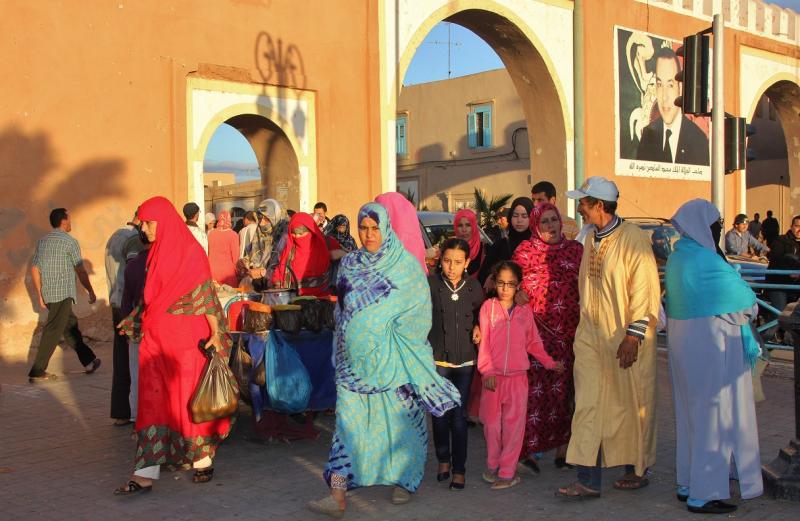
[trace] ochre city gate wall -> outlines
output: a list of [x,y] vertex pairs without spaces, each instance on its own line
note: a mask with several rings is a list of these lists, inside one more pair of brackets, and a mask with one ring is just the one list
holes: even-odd
[[317,200],[325,200],[333,211],[354,215],[358,207],[383,189],[380,180],[380,153],[375,136],[380,136],[378,30],[378,1],[297,2],[292,0],[210,1],[188,3],[168,0],[65,2],[61,3],[0,0],[2,37],[0,47],[7,72],[0,93],[0,268],[0,363],[28,365],[37,344],[36,324],[47,316],[34,304],[28,272],[36,240],[49,231],[48,214],[54,207],[67,207],[99,301],[90,307],[81,288],[75,310],[89,339],[110,339],[112,333],[103,256],[107,238],[130,219],[138,204],[154,194],[167,196],[180,208],[189,198],[203,204],[196,169],[212,122],[198,130],[205,138],[194,138],[191,91],[199,85],[207,89],[226,82],[234,86],[223,92],[239,92],[239,85],[255,86],[272,99],[304,103],[304,123],[298,126],[291,118],[296,112],[292,107],[286,120],[252,106],[284,129],[298,158],[298,174],[303,178],[300,202],[308,212]]

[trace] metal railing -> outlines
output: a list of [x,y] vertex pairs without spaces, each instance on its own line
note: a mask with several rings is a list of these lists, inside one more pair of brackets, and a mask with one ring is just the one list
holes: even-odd
[[[742,268],[738,270],[743,278],[750,286],[754,291],[761,290],[774,290],[793,291],[800,292],[800,284],[779,284],[760,282],[766,279],[766,275],[793,275],[800,276],[800,270],[775,270],[751,268]],[[764,309],[774,315],[773,319],[763,324],[757,328],[760,334],[778,326],[778,318],[782,310],[778,310],[769,302],[763,299],[757,294],[757,303],[760,309]],[[765,342],[765,347],[769,350],[778,350],[793,351],[793,345],[781,344],[770,342]]]
[[[760,310],[765,310],[774,315],[773,319],[763,324],[757,328],[759,333],[763,333],[772,329],[778,326],[778,318],[782,310],[778,310],[769,302],[763,299],[758,290],[780,290],[796,292],[800,293],[800,281],[796,284],[776,284],[763,282],[768,275],[794,275],[800,277],[800,270],[774,270],[754,268],[743,268],[738,265],[734,264],[741,276],[756,293],[756,301]],[[781,343],[765,342],[765,346],[768,350],[789,351],[793,351],[793,345]],[[659,266],[659,272],[663,288],[664,268]]]

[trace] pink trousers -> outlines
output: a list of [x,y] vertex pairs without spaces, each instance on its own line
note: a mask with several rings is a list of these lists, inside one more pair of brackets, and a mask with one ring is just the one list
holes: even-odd
[[524,437],[528,390],[528,381],[526,371],[519,374],[504,376],[500,375],[496,376],[496,389],[491,391],[484,388],[481,395],[480,408],[480,419],[483,424],[485,438],[487,446],[487,468],[491,470],[498,469],[498,476],[503,479],[510,479],[514,477]]

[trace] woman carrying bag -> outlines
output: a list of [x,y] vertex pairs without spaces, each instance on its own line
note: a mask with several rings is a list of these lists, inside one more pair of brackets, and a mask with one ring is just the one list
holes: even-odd
[[170,202],[162,197],[155,197],[143,202],[138,213],[144,231],[152,245],[147,261],[147,272],[143,298],[143,311],[138,307],[119,327],[126,332],[132,330],[134,317],[141,316],[142,339],[139,350],[139,390],[136,426],[137,446],[134,471],[128,482],[114,491],[115,495],[128,495],[151,491],[153,480],[158,479],[161,465],[194,469],[193,483],[209,482],[213,476],[212,462],[217,446],[229,435],[231,424],[230,417],[195,424],[191,417],[189,404],[206,364],[206,358],[197,345],[203,339],[205,349],[213,348],[227,362],[231,345],[230,337],[226,334],[222,310],[214,290],[208,258]]

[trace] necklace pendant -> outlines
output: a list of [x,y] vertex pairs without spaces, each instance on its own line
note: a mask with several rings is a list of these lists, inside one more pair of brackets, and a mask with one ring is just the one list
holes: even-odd
[[456,293],[452,293],[451,296],[451,300],[456,301],[460,300],[459,299],[459,295]]

